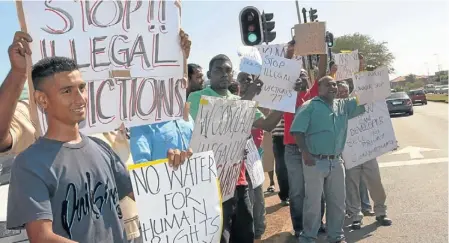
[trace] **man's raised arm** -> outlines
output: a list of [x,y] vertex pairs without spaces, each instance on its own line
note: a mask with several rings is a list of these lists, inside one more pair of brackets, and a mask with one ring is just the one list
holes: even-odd
[[27,78],[27,66],[26,55],[31,55],[31,50],[28,43],[32,41],[30,36],[26,33],[20,31],[15,33],[13,42],[8,50],[9,57],[11,65],[11,69],[0,88],[0,152],[3,152],[9,149],[12,145],[12,138],[9,131],[18,100],[23,89]]

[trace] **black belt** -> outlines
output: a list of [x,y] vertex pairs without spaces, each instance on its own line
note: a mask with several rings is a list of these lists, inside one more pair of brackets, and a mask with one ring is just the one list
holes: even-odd
[[324,155],[320,154],[318,155],[312,154],[312,156],[317,158],[319,159],[323,159],[332,160],[336,159],[340,157],[340,155]]

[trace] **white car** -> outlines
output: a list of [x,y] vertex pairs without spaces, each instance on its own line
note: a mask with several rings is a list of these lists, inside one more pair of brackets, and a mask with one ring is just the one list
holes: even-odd
[[1,168],[0,175],[0,243],[19,243],[29,242],[27,237],[26,230],[7,230],[6,227],[7,210],[8,194],[10,174],[11,167],[14,160],[14,157],[0,157],[0,164]]

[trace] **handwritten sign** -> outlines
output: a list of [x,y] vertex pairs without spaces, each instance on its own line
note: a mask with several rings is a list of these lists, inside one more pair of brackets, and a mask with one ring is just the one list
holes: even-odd
[[243,46],[238,49],[238,55],[240,58],[240,65],[239,67],[241,72],[244,72],[250,74],[256,75],[260,75],[262,66],[262,60],[261,55],[257,48],[252,46]]
[[[260,45],[256,46],[258,49],[263,59],[265,55],[275,56],[280,57],[286,57],[287,48],[287,44],[273,44],[271,45]],[[297,63],[297,67],[299,70],[305,67],[303,67],[302,57],[300,56],[294,55],[292,59],[296,61]]]
[[253,99],[258,102],[260,107],[293,113],[295,112],[296,96],[296,92],[294,89],[295,83],[299,76],[299,72],[296,61],[277,56],[265,55],[263,60],[262,71],[260,78],[264,83],[261,93]]
[[397,147],[397,143],[387,105],[385,101],[376,101],[378,102],[367,104],[365,106],[366,112],[363,114],[349,120],[348,123],[347,137],[345,147],[342,155],[347,169],[357,166],[391,151]]
[[352,78],[353,74],[359,72],[359,67],[360,65],[358,55],[358,50],[357,50],[347,53],[342,53],[334,54],[334,61],[338,68],[336,73],[336,77],[335,80],[337,81],[344,80],[350,78]]
[[169,167],[166,159],[129,166],[131,180],[138,211],[143,241],[152,243],[157,242],[190,242],[192,238],[197,242],[219,242],[221,231],[221,224],[222,218],[220,194],[218,184],[215,159],[212,151],[195,154],[176,170]]
[[256,146],[253,139],[252,138],[247,141],[246,149],[248,153],[246,156],[245,165],[246,165],[246,169],[250,177],[251,182],[253,186],[253,188],[255,188],[263,184],[265,179],[264,176],[264,171],[260,155]]
[[326,27],[324,22],[313,22],[309,23],[299,24],[295,25],[295,42],[296,40],[295,49],[295,54],[301,56],[311,55],[316,54],[326,54],[325,35]]
[[213,150],[217,163],[217,171],[220,182],[223,201],[226,201],[234,196],[235,187],[242,165],[242,161],[248,137],[250,136],[252,125],[254,121],[256,109],[256,105],[255,101],[233,100],[228,100],[220,98],[206,96],[202,96],[198,113],[190,144],[193,151],[200,152]]
[[[45,57],[56,56],[70,57],[78,63],[80,72],[88,83],[89,103],[87,107],[88,120],[82,131],[87,134],[110,131],[116,128],[122,123],[131,126],[146,124],[181,118],[185,99],[185,87],[181,82],[183,75],[183,57],[179,42],[179,31],[180,25],[179,8],[171,1],[147,1],[117,1],[96,2],[84,1],[23,1],[23,14],[28,31],[35,40],[31,43],[33,64]],[[45,117],[41,112],[39,116],[43,133],[46,129]]]
[[357,95],[359,99],[359,103],[362,104],[372,103],[373,102],[382,100],[383,101],[391,95],[391,91],[388,71],[388,67],[380,67],[373,71],[366,71],[353,74],[354,91]]

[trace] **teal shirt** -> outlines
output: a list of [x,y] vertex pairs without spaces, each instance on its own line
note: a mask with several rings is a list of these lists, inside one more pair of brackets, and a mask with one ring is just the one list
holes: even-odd
[[[231,92],[227,91],[227,92],[226,96],[222,96],[217,93],[209,87],[207,87],[202,90],[191,93],[189,95],[187,102],[190,102],[190,114],[193,118],[195,121],[200,105],[200,100],[202,95],[223,98],[230,100],[240,100],[240,97],[232,94]],[[261,113],[257,108],[255,116],[255,120],[257,120],[265,116]]]
[[305,135],[306,146],[311,154],[320,155],[340,155],[344,148],[347,135],[348,120],[365,112],[365,108],[364,105],[358,106],[356,97],[352,97],[347,99],[338,99],[334,100],[332,107],[328,104],[318,97],[314,97],[314,98],[304,103],[300,108],[296,114],[290,130],[291,133],[304,133]]

